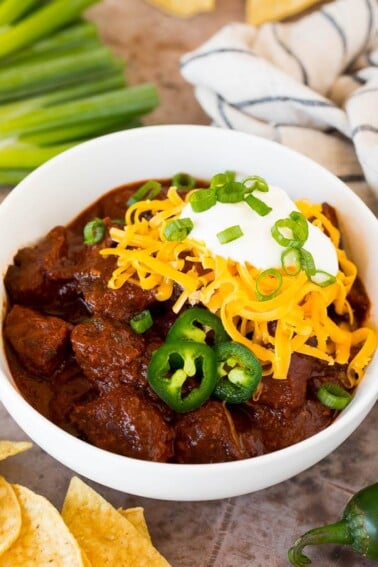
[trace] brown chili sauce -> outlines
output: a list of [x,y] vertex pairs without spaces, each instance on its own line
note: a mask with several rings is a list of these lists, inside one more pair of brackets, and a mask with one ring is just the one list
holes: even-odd
[[[184,414],[177,414],[158,398],[147,382],[147,369],[152,352],[163,344],[166,334],[177,316],[171,311],[174,298],[165,302],[156,301],[153,291],[144,291],[135,284],[127,283],[118,290],[112,290],[107,285],[115,265],[115,257],[99,255],[99,249],[112,245],[108,229],[124,217],[127,200],[141,184],[121,186],[109,192],[85,210],[68,225],[55,227],[35,245],[19,250],[5,275],[8,304],[3,331],[7,356],[12,375],[22,395],[38,411],[58,426],[93,445],[125,456],[154,461],[184,463],[213,463],[249,458],[286,447],[311,436],[330,425],[337,413],[323,405],[316,398],[316,391],[323,382],[343,383],[346,367],[337,364],[330,366],[320,360],[294,353],[286,381],[264,377],[259,400],[237,405],[229,405],[212,398],[198,409]],[[106,230],[105,238],[99,244],[87,245],[83,244],[83,226],[95,217],[104,219]],[[365,317],[370,303],[361,282],[357,281],[348,297],[361,324]],[[134,333],[129,324],[131,317],[147,308],[153,316],[153,326],[142,335]],[[335,211],[327,204],[322,209],[335,223]],[[164,180],[163,187],[169,186],[169,180]]]

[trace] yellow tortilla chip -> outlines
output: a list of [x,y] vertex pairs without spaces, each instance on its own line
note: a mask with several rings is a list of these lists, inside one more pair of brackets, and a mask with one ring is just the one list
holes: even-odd
[[32,447],[32,443],[28,442],[20,442],[6,441],[2,440],[0,443],[0,461],[24,451]]
[[138,530],[140,534],[144,537],[151,543],[151,538],[148,529],[146,521],[144,515],[144,511],[142,507],[135,507],[133,508],[123,509],[121,508],[117,511],[128,520]]
[[215,0],[146,0],[150,3],[164,10],[170,14],[181,17],[189,17],[193,16],[202,12],[206,12],[211,11],[215,8]]
[[2,477],[0,477],[0,555],[6,551],[20,535],[22,521],[21,518],[21,509],[15,493],[11,485]]
[[168,563],[145,537],[141,535],[137,528],[102,497],[77,477],[73,477],[70,483],[62,509],[62,517],[69,528],[86,554],[93,567],[115,566],[120,567],[169,567]]
[[246,18],[248,23],[257,26],[266,22],[284,19],[295,15],[325,0],[247,0],[246,5]]
[[0,556],[0,567],[84,567],[81,551],[76,541],[64,522],[56,508],[45,498],[20,485],[12,485],[21,509],[22,524],[20,533],[14,544]]

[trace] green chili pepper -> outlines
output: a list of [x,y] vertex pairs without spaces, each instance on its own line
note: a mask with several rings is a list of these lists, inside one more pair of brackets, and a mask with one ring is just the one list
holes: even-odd
[[219,318],[214,314],[206,309],[194,307],[186,310],[178,317],[170,329],[167,335],[166,340],[170,342],[178,340],[187,340],[199,343],[206,343],[210,338],[210,333],[214,343],[226,342],[230,339]]
[[[153,353],[148,368],[147,376],[150,386],[163,401],[172,409],[177,412],[182,413],[197,409],[209,398],[214,389],[216,381],[216,361],[214,351],[207,345],[190,341],[178,341],[172,343],[168,342]],[[193,388],[185,395],[184,386],[188,378],[194,378],[199,381],[199,385]]]
[[288,553],[288,557],[291,564],[296,567],[301,567],[311,563],[310,559],[301,553],[303,548],[308,545],[315,545],[325,543],[338,543],[352,546],[353,550],[362,556],[371,559],[378,559],[378,482],[361,490],[354,495],[348,503],[344,510],[342,519],[338,522],[313,529],[307,532],[296,541],[290,549]]
[[247,401],[255,390],[261,380],[262,374],[262,368],[260,362],[248,348],[241,344],[234,342],[228,342],[215,345],[214,349],[217,362],[217,372],[218,376],[214,394],[216,397],[229,403],[242,403]]

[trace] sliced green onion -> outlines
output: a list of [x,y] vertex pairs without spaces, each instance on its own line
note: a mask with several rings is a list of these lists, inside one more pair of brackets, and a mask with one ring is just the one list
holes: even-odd
[[325,271],[320,270],[316,270],[314,273],[309,276],[310,281],[314,283],[320,287],[326,287],[336,282],[336,277],[329,273]]
[[332,409],[341,410],[345,408],[350,402],[352,398],[351,394],[339,385],[332,383],[326,383],[319,388],[317,392],[317,396],[320,402],[324,405]]
[[105,235],[105,224],[103,220],[99,218],[95,218],[87,223],[84,227],[83,232],[84,240],[84,244],[89,245],[97,244],[102,241]]
[[189,198],[189,201],[194,212],[202,212],[209,209],[216,204],[216,192],[214,188],[209,188],[207,189],[199,189],[192,193]]
[[275,222],[271,229],[271,233],[276,242],[282,246],[287,247],[292,246],[295,241],[300,247],[301,243],[295,239],[295,222],[292,220],[287,218],[285,219],[280,219]]
[[149,200],[153,199],[160,193],[161,189],[161,183],[154,180],[149,180],[142,185],[132,196],[128,199],[127,204],[129,206],[137,202],[144,200]]
[[301,263],[301,251],[296,248],[288,248],[282,252],[281,257],[282,268],[287,275],[293,276],[297,275],[300,271],[302,266]]
[[266,180],[259,176],[254,175],[256,176],[249,176],[242,181],[243,184],[247,190],[248,194],[249,193],[256,190],[263,192],[267,192],[269,191],[269,187],[266,181]]
[[244,195],[244,186],[239,182],[233,181],[225,184],[216,188],[216,194],[218,202],[227,203],[233,203],[242,202]]
[[[270,268],[260,273],[256,280],[256,295],[259,301],[264,301],[269,300],[273,298],[278,294],[280,289],[282,285],[282,275],[278,270],[274,268]],[[270,283],[273,284],[272,290],[266,293],[262,290],[264,280],[268,280],[266,279],[270,280]]]
[[178,189],[178,190],[183,189],[189,190],[190,189],[194,188],[196,185],[196,180],[190,175],[186,173],[178,172],[180,173],[175,174],[172,179],[172,185]]
[[304,243],[306,239],[303,238],[304,234],[303,228],[294,221],[295,220],[288,218],[277,220],[271,229],[271,233],[273,237],[281,246],[285,247],[289,247],[300,248]]
[[245,198],[246,203],[248,204],[250,208],[256,212],[261,216],[265,216],[271,212],[272,208],[262,201],[251,194],[248,194]]
[[305,249],[302,248],[300,251],[301,260],[301,264],[303,269],[306,273],[307,277],[310,279],[315,274],[316,270],[315,264],[313,256],[310,252]]
[[302,240],[304,244],[308,237],[308,222],[305,216],[301,213],[297,211],[292,211],[289,216],[291,220],[293,220],[296,224],[295,232],[298,239]]
[[152,327],[153,323],[152,315],[148,309],[146,309],[137,314],[131,318],[129,322],[131,327],[136,333],[141,334],[145,332]]
[[210,183],[210,187],[212,187],[216,188],[221,187],[231,182],[235,181],[235,173],[231,171],[227,171],[224,173],[215,174],[211,179]]
[[185,239],[194,227],[192,220],[189,218],[182,218],[168,221],[164,229],[163,233],[165,238],[169,241],[181,241]]
[[240,226],[238,225],[234,225],[216,234],[216,235],[218,239],[221,244],[225,244],[230,242],[239,238],[244,234]]

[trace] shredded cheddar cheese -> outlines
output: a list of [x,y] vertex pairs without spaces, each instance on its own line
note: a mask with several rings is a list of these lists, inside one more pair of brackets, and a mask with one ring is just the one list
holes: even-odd
[[[324,288],[310,281],[303,270],[296,275],[288,275],[282,269],[282,286],[275,297],[261,302],[256,295],[256,280],[260,271],[246,263],[242,264],[211,253],[201,242],[188,238],[182,241],[169,241],[164,238],[164,228],[169,220],[177,219],[186,203],[172,186],[165,199],[137,202],[127,209],[124,228],[111,228],[111,237],[117,243],[116,247],[103,249],[100,254],[117,256],[117,265],[109,282],[110,288],[119,289],[127,280],[146,290],[154,289],[158,301],[168,300],[173,294],[175,284],[182,290],[172,309],[178,313],[186,302],[192,305],[202,304],[220,317],[225,329],[232,339],[247,346],[262,363],[265,376],[270,374],[277,379],[286,379],[292,353],[296,352],[326,361],[329,365],[338,364],[347,365],[347,387],[355,387],[361,379],[365,368],[374,354],[377,343],[376,331],[367,327],[356,328],[353,311],[348,301],[348,294],[357,275],[357,268],[340,247],[340,232],[324,215],[320,206],[302,200],[296,204],[305,217],[329,235],[337,251],[340,269],[334,282]],[[338,324],[329,315],[330,305],[343,322]]]

